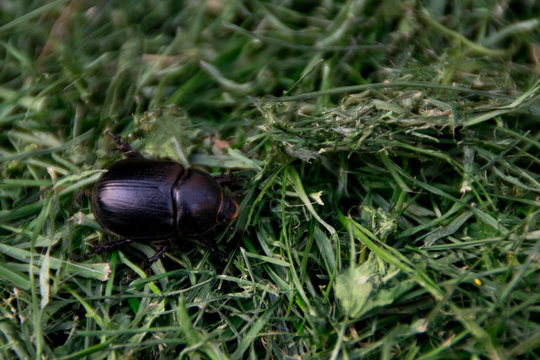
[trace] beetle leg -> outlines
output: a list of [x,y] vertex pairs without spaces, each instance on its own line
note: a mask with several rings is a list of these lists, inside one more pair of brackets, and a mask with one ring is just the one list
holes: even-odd
[[210,253],[210,258],[214,266],[218,272],[223,272],[227,264],[228,260],[228,253],[219,249],[215,241],[209,239],[203,236],[198,236],[199,244]]
[[218,257],[220,251],[217,246],[215,242],[210,240],[202,235],[199,235],[195,237],[198,241],[198,242],[205,250],[209,251],[211,256],[214,257]]
[[149,267],[163,256],[168,248],[169,248],[170,242],[168,242],[161,247],[149,260]]
[[214,179],[220,186],[227,185],[234,185],[239,183],[248,179],[247,177],[243,176],[236,176],[229,172],[230,173],[225,173],[215,176],[214,175]]
[[79,207],[80,207],[83,197],[83,191],[76,191],[73,196],[73,199],[71,205],[69,209],[69,215],[70,217],[74,214],[76,206],[79,205]]
[[233,175],[230,173],[226,173],[228,174],[223,174],[215,176],[214,175],[214,180],[221,186],[229,184],[231,184],[237,181],[237,178]]
[[105,251],[109,251],[123,246],[132,242],[133,242],[133,240],[128,238],[123,238],[116,241],[108,242],[98,246],[92,250],[87,252],[84,254],[74,258],[73,261],[80,261],[85,259],[92,255],[100,253]]
[[169,241],[160,248],[152,257],[147,260],[144,271],[147,275],[150,275],[151,271],[151,266],[158,260],[162,257],[163,257],[167,249],[171,247],[173,247],[172,242],[173,239],[169,239]]
[[119,151],[129,158],[141,158],[143,157],[141,153],[137,150],[132,147],[126,142],[121,141],[121,138],[115,135],[110,131],[108,129],[104,131],[116,142]]

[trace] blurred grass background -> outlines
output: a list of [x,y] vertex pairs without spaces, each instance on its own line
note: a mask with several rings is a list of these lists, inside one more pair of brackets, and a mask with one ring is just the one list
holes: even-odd
[[[3,0],[0,5],[0,295],[0,358],[230,358],[533,359],[540,358],[540,264],[540,134],[539,130],[540,6],[537,1],[398,1],[394,0],[304,1],[66,1]],[[153,266],[150,278],[140,269],[156,249],[152,244],[135,244],[79,262],[71,260],[101,242],[110,240],[93,219],[88,198],[90,188],[105,167],[121,157],[103,131],[108,128],[150,157],[165,157],[218,174],[229,171],[247,179],[236,190],[242,206],[238,220],[215,234],[217,246],[226,251],[225,267],[218,264],[195,239],[179,239],[180,247]]]

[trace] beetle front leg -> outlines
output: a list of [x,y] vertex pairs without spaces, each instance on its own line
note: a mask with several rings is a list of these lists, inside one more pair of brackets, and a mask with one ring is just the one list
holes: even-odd
[[118,150],[119,151],[129,158],[141,158],[143,157],[141,153],[137,150],[130,146],[127,142],[123,142],[120,138],[107,129],[105,132],[106,133],[116,142]]

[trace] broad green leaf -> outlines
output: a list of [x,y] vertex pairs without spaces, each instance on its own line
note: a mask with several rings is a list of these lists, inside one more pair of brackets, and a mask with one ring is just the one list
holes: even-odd
[[349,317],[356,318],[377,307],[384,306],[390,304],[402,294],[410,289],[414,285],[414,281],[410,279],[403,281],[398,268],[385,262],[375,255],[371,254],[367,261],[358,266],[350,267],[337,276],[335,290],[342,307]]

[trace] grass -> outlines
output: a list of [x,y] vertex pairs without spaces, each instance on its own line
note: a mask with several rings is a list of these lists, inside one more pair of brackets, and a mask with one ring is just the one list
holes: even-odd
[[[409,1],[237,2],[210,0],[204,2],[144,1],[86,3],[81,1],[5,1],[0,6],[0,249],[0,358],[223,358],[540,359],[540,238],[539,25],[537,3]],[[152,243],[137,243],[78,262],[73,260],[100,242],[115,239],[101,230],[90,209],[89,191],[105,167],[121,157],[103,131],[108,128],[150,157],[166,157],[218,174],[229,171],[248,179],[232,190],[240,196],[240,213],[231,230],[223,226],[215,234],[216,245],[225,253],[223,266],[195,239],[179,238],[179,248],[155,264],[148,275],[141,269],[158,247]]]

